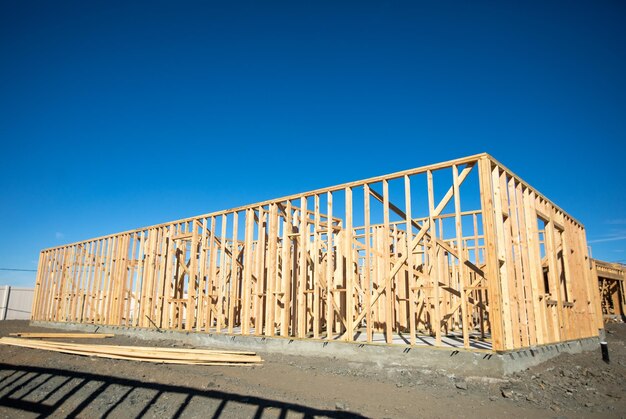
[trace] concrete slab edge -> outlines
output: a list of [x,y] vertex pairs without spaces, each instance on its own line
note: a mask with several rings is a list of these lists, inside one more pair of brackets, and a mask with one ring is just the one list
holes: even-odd
[[159,331],[155,329],[58,322],[31,321],[32,326],[89,332],[112,333],[147,340],[169,340],[193,345],[229,349],[254,351],[260,353],[278,353],[288,355],[325,357],[355,362],[373,363],[382,368],[400,368],[405,367],[429,370],[442,370],[448,373],[463,376],[501,377],[537,365],[565,352],[576,353],[599,348],[599,338],[591,338],[532,348],[501,354],[469,351],[452,348],[412,347],[397,345],[383,345],[296,339],[276,338],[167,330]]

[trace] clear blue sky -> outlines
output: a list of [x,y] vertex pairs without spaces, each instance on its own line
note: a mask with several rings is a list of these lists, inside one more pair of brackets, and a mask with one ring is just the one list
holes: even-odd
[[[0,267],[36,269],[39,249],[57,245],[485,151],[490,153],[585,224],[595,258],[626,262],[626,190],[624,183],[626,124],[626,7],[623,1],[486,3],[470,2],[264,2],[242,2],[1,1],[0,6],[0,224]],[[0,284],[30,285],[35,274],[0,271]]]

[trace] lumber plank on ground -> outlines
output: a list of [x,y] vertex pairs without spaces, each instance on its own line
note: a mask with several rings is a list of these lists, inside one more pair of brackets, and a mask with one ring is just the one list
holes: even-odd
[[[161,352],[171,352],[176,353],[181,352],[187,353],[206,354],[210,354],[214,353],[219,354],[245,355],[249,355],[253,356],[257,354],[255,352],[237,351],[225,350],[209,349],[187,348],[161,347],[130,346],[125,346],[128,350],[135,351],[144,351],[157,350]],[[98,347],[112,347],[110,348],[121,347],[118,345],[98,345]]]
[[184,350],[180,350],[177,352],[167,351],[163,351],[156,347],[139,350],[133,347],[123,346],[90,345],[49,342],[37,342],[37,346],[43,348],[56,348],[82,351],[103,354],[111,354],[125,356],[132,356],[144,358],[159,359],[176,359],[194,361],[206,361],[207,359],[211,361],[240,362],[254,361],[261,358],[254,355],[243,355],[229,354],[214,352],[203,352],[189,353]]
[[0,338],[0,344],[59,352],[79,355],[160,363],[204,365],[247,365],[261,363],[262,359],[254,353],[249,352],[233,353],[235,351],[225,351],[198,349],[143,347],[67,343],[48,341],[37,341],[6,337]]
[[46,333],[24,332],[20,332],[16,333],[11,333],[8,335],[17,337],[28,338],[42,338],[46,339],[57,338],[71,339],[82,338],[96,339],[103,338],[109,338],[114,336],[114,334],[96,333]]

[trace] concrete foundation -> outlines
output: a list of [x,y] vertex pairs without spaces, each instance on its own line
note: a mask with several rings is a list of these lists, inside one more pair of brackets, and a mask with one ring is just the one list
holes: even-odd
[[593,350],[599,350],[599,337],[575,340],[502,353],[496,353],[486,350],[468,350],[450,347],[412,347],[404,345],[369,344],[358,342],[345,342],[304,339],[276,338],[167,330],[161,331],[154,329],[57,322],[31,321],[31,325],[66,330],[90,332],[112,333],[147,340],[169,340],[199,346],[229,349],[254,351],[260,353],[278,353],[290,355],[328,357],[350,361],[374,363],[381,367],[396,367],[400,366],[433,370],[444,370],[450,373],[461,375],[500,377],[537,365],[563,353],[576,353]]

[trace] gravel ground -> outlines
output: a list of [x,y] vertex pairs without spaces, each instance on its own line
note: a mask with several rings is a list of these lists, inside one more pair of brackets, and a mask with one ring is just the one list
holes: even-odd
[[[172,365],[94,358],[0,345],[0,417],[19,418],[44,416],[61,417],[233,417],[237,418],[260,417],[434,417],[485,417],[489,418],[520,417],[587,418],[626,417],[626,324],[609,324],[607,337],[611,356],[611,364],[603,363],[599,351],[573,355],[564,354],[537,367],[500,379],[472,376],[453,376],[441,370],[406,368],[400,365],[384,368],[373,364],[318,358],[259,353],[265,360],[263,366],[228,367]],[[127,345],[185,347],[168,341],[145,341],[122,336],[117,336],[98,343]],[[0,321],[0,337],[19,331],[52,331],[44,328],[31,327],[24,321]]]

